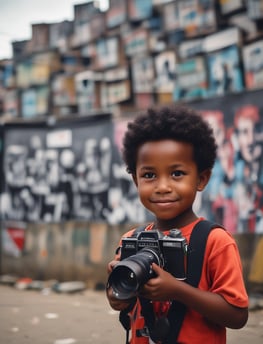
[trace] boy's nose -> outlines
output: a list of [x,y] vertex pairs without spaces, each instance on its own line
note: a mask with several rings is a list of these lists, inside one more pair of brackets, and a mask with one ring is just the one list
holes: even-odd
[[169,192],[171,191],[171,186],[169,180],[166,178],[160,178],[158,182],[156,187],[156,191],[160,193]]

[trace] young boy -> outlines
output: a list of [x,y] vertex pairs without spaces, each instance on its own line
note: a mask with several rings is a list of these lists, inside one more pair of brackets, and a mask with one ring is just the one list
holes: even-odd
[[[158,230],[166,234],[173,228],[179,229],[188,242],[194,226],[203,219],[197,216],[193,210],[193,205],[197,192],[203,191],[209,180],[216,156],[216,145],[212,131],[208,124],[192,109],[178,105],[173,107],[165,107],[158,109],[150,109],[130,123],[124,138],[123,153],[124,160],[137,188],[141,202],[155,217],[154,223],[148,225],[145,230]],[[156,277],[151,278],[139,289],[138,296],[151,300],[156,318],[166,315],[172,300],[182,302],[187,308],[183,323],[177,339],[177,343],[192,344],[215,343],[219,344],[226,343],[226,327],[237,329],[241,328],[246,324],[248,316],[248,299],[243,280],[241,262],[236,243],[230,234],[221,228],[214,228],[209,235],[206,245],[201,276],[198,289],[183,281],[176,278],[156,264],[151,264]],[[141,335],[145,320],[141,313],[141,305],[137,297],[137,301],[130,313],[131,327],[131,344],[144,344],[153,343],[153,339]],[[119,311],[123,310],[130,306],[133,300],[119,300],[114,294],[110,285],[107,289],[107,297],[112,308]],[[117,254],[115,258],[108,266],[109,274],[118,262],[121,254]],[[123,237],[131,236],[130,232]]]

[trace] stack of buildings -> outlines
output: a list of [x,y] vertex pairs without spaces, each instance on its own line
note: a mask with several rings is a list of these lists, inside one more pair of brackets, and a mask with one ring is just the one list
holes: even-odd
[[110,0],[108,11],[101,12],[94,1],[74,5],[74,20],[48,24],[44,23],[33,24],[31,40],[12,42],[13,58],[0,61],[0,114],[3,120],[13,118],[41,118],[48,116],[88,115],[104,110],[123,113],[143,108],[153,104],[159,104],[218,96],[231,93],[263,88],[263,1],[251,0],[220,1],[206,0]]

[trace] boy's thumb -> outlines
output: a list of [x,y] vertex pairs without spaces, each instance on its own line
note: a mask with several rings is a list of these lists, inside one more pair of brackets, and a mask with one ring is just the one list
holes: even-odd
[[154,272],[158,275],[159,275],[160,271],[162,270],[160,266],[159,267],[156,263],[152,263],[152,268]]

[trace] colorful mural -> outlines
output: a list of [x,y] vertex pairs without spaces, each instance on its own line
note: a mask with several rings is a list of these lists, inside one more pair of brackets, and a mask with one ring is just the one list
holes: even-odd
[[235,95],[227,97],[211,99],[205,102],[193,103],[192,105],[201,111],[202,114],[212,126],[218,146],[218,155],[210,182],[198,201],[197,207],[205,216],[222,224],[232,233],[263,233],[263,121],[262,116],[263,112],[262,103],[260,100],[263,94],[261,90],[257,92]]
[[[87,118],[58,122],[53,126],[26,127],[17,123],[4,126],[3,172],[4,176],[1,197],[1,215],[3,220],[31,223],[57,223],[71,220],[75,221],[82,220],[96,223],[100,222],[112,225],[142,223],[151,220],[151,214],[147,213],[141,205],[134,185],[121,159],[121,149],[122,137],[127,125],[127,119],[113,120],[110,115],[98,115]],[[238,94],[191,103],[213,127],[218,146],[218,155],[212,177],[205,191],[198,198],[194,206],[198,213],[222,224],[232,233],[263,233],[263,148],[262,91],[255,91],[250,93]]]

